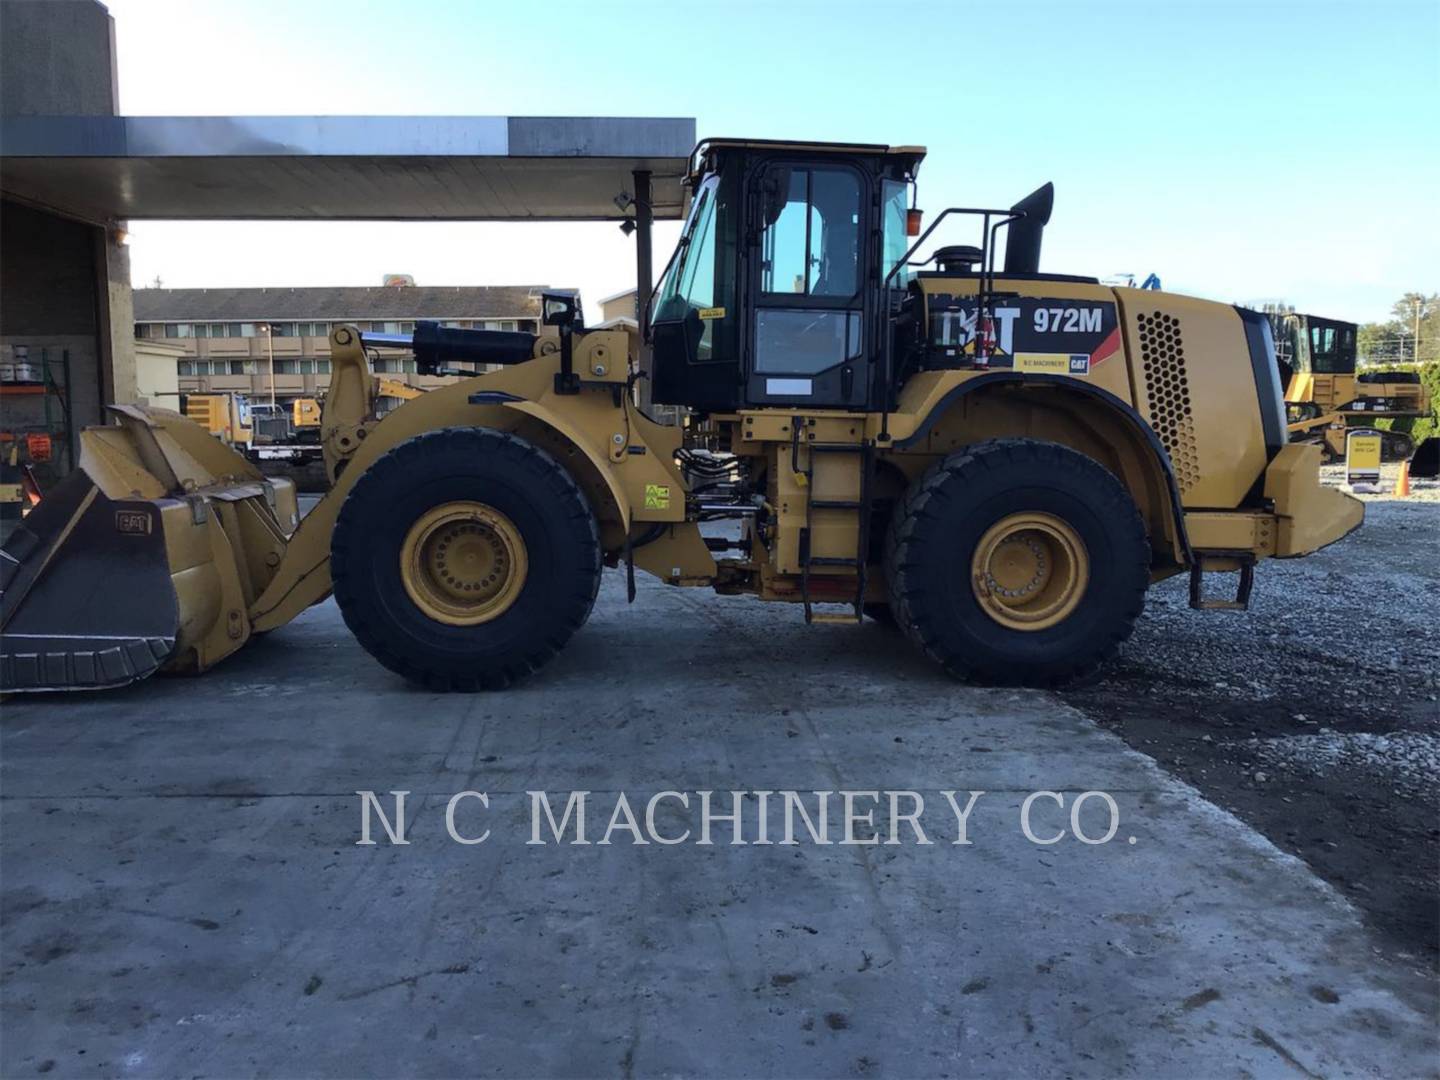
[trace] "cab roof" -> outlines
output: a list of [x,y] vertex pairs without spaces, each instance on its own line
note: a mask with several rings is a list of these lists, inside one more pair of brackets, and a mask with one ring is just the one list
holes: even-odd
[[904,160],[912,172],[926,155],[926,148],[922,146],[890,146],[883,144],[847,143],[797,140],[723,138],[705,139],[698,143],[690,155],[688,178],[693,183],[707,163],[707,159],[714,151],[734,149],[781,150],[802,151],[807,154],[832,153],[839,155],[880,155]]

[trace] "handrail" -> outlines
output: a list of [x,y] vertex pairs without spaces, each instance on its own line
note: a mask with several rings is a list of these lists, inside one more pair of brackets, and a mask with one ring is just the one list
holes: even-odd
[[[885,307],[885,326],[880,387],[882,398],[881,427],[876,441],[889,442],[888,420],[893,358],[893,329],[890,325],[890,283],[901,268],[910,264],[910,259],[950,214],[983,216],[982,231],[981,271],[978,278],[975,338],[977,358],[982,358],[984,314],[989,293],[993,290],[995,240],[1000,229],[1026,217],[1026,212],[1007,209],[951,207],[943,210],[882,279],[881,292]],[[992,225],[991,219],[997,216],[1003,217]]]

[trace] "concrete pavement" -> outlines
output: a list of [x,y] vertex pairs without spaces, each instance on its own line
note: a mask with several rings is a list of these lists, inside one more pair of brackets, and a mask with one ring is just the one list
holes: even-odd
[[[158,679],[117,693],[6,702],[1,720],[3,1075],[449,1075],[1274,1076],[1433,1075],[1437,1045],[1426,990],[1413,972],[1379,955],[1353,909],[1299,863],[1046,693],[973,689],[947,681],[883,626],[805,628],[796,609],[642,583],[639,602],[627,608],[619,575],[609,573],[593,619],[543,675],[504,695],[443,696],[412,689],[369,660],[327,603],[198,679]],[[598,839],[622,790],[637,808],[659,790],[919,790],[932,846],[767,845],[694,844],[528,846],[532,789],[589,791],[589,838]],[[1034,845],[1019,828],[1020,802],[1035,790],[1110,792],[1120,812],[1111,843]],[[409,790],[410,845],[359,846],[360,790]],[[471,799],[457,810],[457,827],[491,838],[467,847],[446,836],[446,801],[466,788],[489,793],[488,814]],[[962,847],[941,790],[982,790]],[[696,795],[688,812],[671,799],[656,816],[666,836],[700,825]],[[1034,804],[1034,832],[1052,836],[1069,818],[1046,799]],[[1104,807],[1092,798],[1081,823],[1092,838],[1106,831]]]

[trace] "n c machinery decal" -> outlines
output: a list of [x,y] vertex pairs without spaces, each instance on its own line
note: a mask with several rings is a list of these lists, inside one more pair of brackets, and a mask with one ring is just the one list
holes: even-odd
[[[995,300],[990,311],[990,367],[1083,377],[1119,349],[1118,321],[1114,302],[1036,297],[1009,297]],[[974,297],[932,293],[928,299],[930,353],[937,359],[952,363],[975,356],[977,303]]]

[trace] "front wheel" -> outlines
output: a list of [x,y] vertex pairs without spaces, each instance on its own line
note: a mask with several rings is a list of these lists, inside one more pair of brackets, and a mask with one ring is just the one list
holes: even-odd
[[547,452],[512,434],[483,428],[453,428],[424,434],[400,444],[373,463],[345,498],[331,539],[331,572],[336,600],[348,626],[369,653],[391,670],[434,689],[469,691],[502,688],[546,663],[587,619],[600,583],[601,555],[595,516],[571,476]]
[[1085,675],[1115,653],[1134,627],[1149,580],[1150,550],[1145,527],[1133,500],[1116,477],[1092,459],[1061,445],[1026,439],[1004,439],[975,444],[940,461],[914,484],[892,520],[885,550],[889,597],[898,624],[921,649],[955,675],[993,684],[1051,686]]

